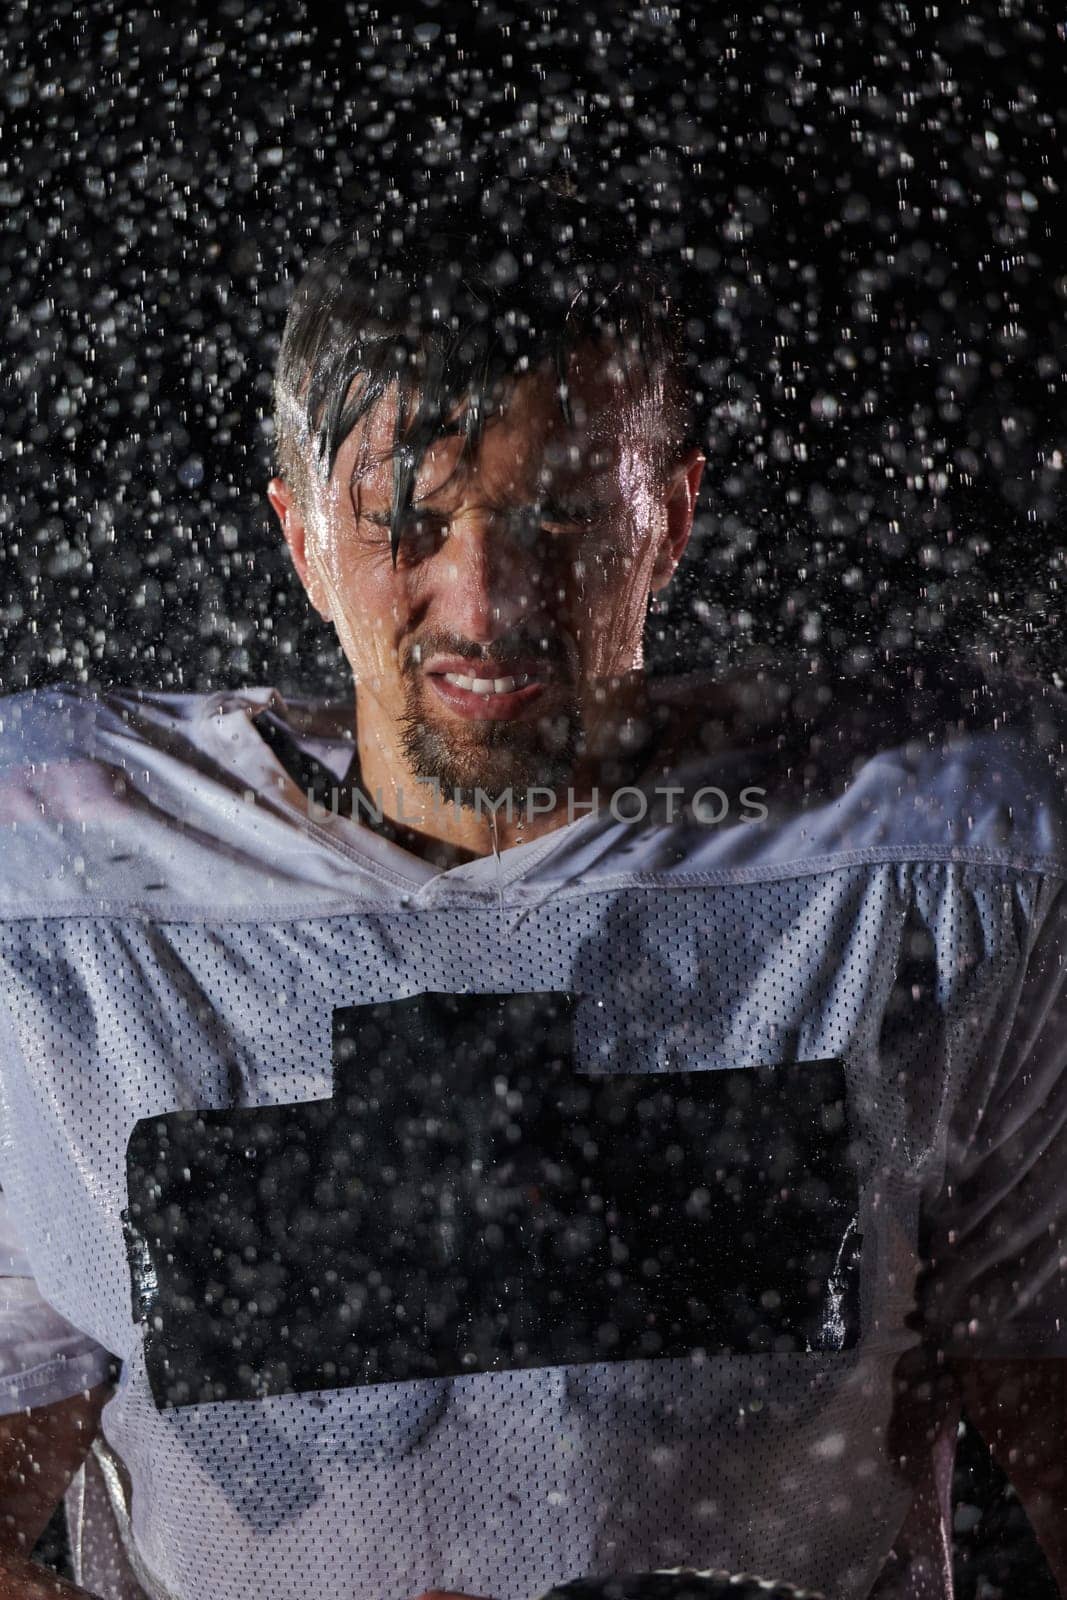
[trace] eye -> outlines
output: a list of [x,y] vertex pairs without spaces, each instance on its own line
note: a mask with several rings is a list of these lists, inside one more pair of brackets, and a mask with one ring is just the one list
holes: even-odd
[[591,503],[566,500],[545,500],[537,509],[537,519],[543,527],[552,531],[578,531],[593,526],[603,517],[604,509]]
[[[439,515],[413,509],[400,517],[400,532],[398,562],[409,563],[423,559],[436,551],[448,536],[448,521]],[[390,546],[392,520],[386,511],[365,514],[364,520],[371,525],[375,535],[374,542]]]

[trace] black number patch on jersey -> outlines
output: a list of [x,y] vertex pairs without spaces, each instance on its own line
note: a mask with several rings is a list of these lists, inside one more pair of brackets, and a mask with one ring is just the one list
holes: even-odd
[[574,1068],[572,996],[556,993],[451,996],[437,993],[334,1012],[334,1093],[329,1100],[239,1110],[178,1112],[139,1121],[129,1141],[127,1235],[136,1319],[143,1324],[147,1373],[159,1407],[527,1367],[722,1352],[796,1352],[847,1348],[858,1338],[858,1184],[850,1156],[843,1068],[838,1060],[665,1073],[589,1075]]

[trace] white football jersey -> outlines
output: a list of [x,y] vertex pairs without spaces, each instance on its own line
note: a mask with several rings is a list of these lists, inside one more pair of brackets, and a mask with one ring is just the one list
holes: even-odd
[[994,1357],[1064,1355],[1067,1130],[1062,710],[1039,689],[996,697],[973,688],[954,717],[907,694],[855,711],[766,705],[753,738],[709,737],[668,801],[626,822],[606,808],[517,847],[442,872],[303,790],[306,771],[342,779],[354,745],[334,713],[262,690],[205,697],[41,691],[0,704],[0,1405],[40,1405],[117,1373],[98,1442],[70,1498],[78,1579],[101,1594],[176,1600],[292,1600],[309,1592],[405,1600],[431,1588],[529,1600],[566,1577],[683,1565],[761,1572],[847,1600],[868,1595],[930,1472],[900,1445],[892,1376],[929,1350]]

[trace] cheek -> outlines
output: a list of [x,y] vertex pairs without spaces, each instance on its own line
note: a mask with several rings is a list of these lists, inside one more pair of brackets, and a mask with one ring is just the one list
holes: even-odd
[[630,670],[639,663],[655,552],[654,542],[647,538],[634,538],[624,544],[615,544],[611,551],[586,556],[574,586],[571,624],[577,637],[588,676],[596,678]]
[[584,610],[598,617],[605,614],[624,615],[634,603],[640,607],[646,599],[654,560],[654,544],[649,538],[632,537],[625,540],[616,539],[607,548],[591,550],[577,562],[572,587]]
[[355,558],[339,563],[333,605],[335,627],[346,656],[358,681],[369,686],[395,678],[397,670],[397,645],[410,616],[411,600],[403,571],[394,572],[389,556],[376,553],[368,559]]

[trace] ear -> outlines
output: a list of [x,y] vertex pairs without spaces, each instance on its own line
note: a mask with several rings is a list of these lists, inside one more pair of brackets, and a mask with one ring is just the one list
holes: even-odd
[[671,475],[666,503],[667,526],[657,553],[651,581],[651,592],[656,593],[663,589],[670,581],[687,547],[692,529],[697,496],[706,459],[695,447],[674,468]]
[[267,487],[267,497],[280,525],[296,571],[312,605],[325,621],[331,621],[331,611],[320,580],[308,558],[306,531],[303,515],[289,487],[282,478],[274,477]]

